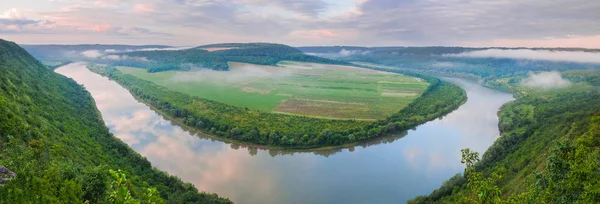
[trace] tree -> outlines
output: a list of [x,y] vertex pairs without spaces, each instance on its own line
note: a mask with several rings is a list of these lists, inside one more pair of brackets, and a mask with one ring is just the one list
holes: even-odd
[[356,136],[355,138],[354,134],[352,134],[348,135],[348,137],[349,141],[354,142],[356,140]]
[[467,148],[461,150],[462,156],[461,163],[466,165],[465,172],[467,172],[473,170],[473,167],[475,163],[479,161],[479,154],[480,153],[471,151],[469,148]]
[[165,200],[161,198],[159,193],[157,189],[155,188],[148,188],[145,195],[144,196],[144,200],[143,198],[144,203],[153,204],[165,204],[166,202]]
[[461,150],[462,156],[461,164],[462,163],[466,165],[465,172],[468,181],[467,186],[470,192],[469,196],[465,197],[464,201],[467,203],[501,203],[500,195],[501,191],[496,184],[496,181],[501,178],[499,175],[494,173],[491,177],[484,177],[483,173],[475,171],[474,167],[475,163],[479,161],[479,153],[471,151],[468,147],[465,149]]
[[106,189],[108,188],[108,184],[109,176],[102,166],[97,166],[99,167],[92,168],[88,170],[83,172],[82,178],[81,180],[83,192],[83,196],[84,200],[88,201],[91,203],[101,203],[104,199],[106,195]]
[[140,201],[132,197],[130,190],[131,184],[124,173],[120,170],[115,171],[113,170],[109,170],[110,175],[114,179],[110,186],[109,201],[114,204],[140,204]]

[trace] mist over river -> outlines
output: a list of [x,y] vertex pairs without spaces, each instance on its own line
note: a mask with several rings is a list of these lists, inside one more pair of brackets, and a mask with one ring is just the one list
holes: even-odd
[[105,122],[113,134],[149,160],[157,168],[179,177],[184,181],[192,183],[201,191],[214,192],[237,203],[401,203],[418,195],[427,194],[438,187],[447,179],[463,170],[460,149],[467,148],[483,153],[499,135],[497,112],[502,105],[514,98],[509,94],[485,88],[475,83],[455,78],[447,79],[465,88],[469,100],[458,109],[442,118],[423,124],[415,129],[346,149],[317,152],[286,152],[255,149],[211,139],[202,134],[192,133],[165,119],[149,107],[138,101],[125,89],[115,82],[87,70],[85,63],[74,63],[56,69],[56,72],[73,79],[84,86],[93,96]]

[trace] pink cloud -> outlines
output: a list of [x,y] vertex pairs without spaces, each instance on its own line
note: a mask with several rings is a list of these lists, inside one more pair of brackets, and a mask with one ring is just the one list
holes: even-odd
[[17,9],[15,8],[13,8],[5,12],[4,13],[0,18],[13,19],[23,19],[25,18],[23,14]]
[[99,1],[94,1],[94,4],[99,6],[102,7],[116,7],[119,2],[115,0],[97,0]]
[[328,30],[318,30],[316,31],[318,35],[330,37],[338,37],[339,35]]
[[8,25],[4,27],[7,29],[10,30],[19,30],[19,27],[16,25]]
[[136,4],[133,6],[133,10],[136,12],[154,12],[155,10],[154,5],[150,4]]
[[92,31],[97,32],[104,32],[110,29],[111,27],[111,25],[107,24],[100,25],[96,24],[93,28]]
[[290,35],[303,38],[316,39],[331,38],[340,37],[340,35],[330,30],[325,29],[321,29],[319,30],[315,30],[295,31],[290,34]]
[[120,3],[119,0],[50,0],[48,1],[55,2],[64,2],[69,3],[88,4],[92,4],[101,7],[115,7]]

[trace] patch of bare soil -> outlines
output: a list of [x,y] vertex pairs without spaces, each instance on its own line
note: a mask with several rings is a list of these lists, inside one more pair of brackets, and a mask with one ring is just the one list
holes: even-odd
[[244,92],[253,93],[258,93],[264,95],[268,94],[272,91],[270,90],[265,90],[257,89],[249,87],[246,87],[242,88],[243,93]]
[[368,106],[364,104],[350,103],[339,102],[331,101],[309,100],[297,99],[289,99],[274,109],[274,111],[285,113],[331,118],[352,119],[374,119],[369,110]]

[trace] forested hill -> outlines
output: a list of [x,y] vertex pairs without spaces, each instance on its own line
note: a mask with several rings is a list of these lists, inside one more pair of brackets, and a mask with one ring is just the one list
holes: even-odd
[[[501,135],[479,160],[478,154],[471,152],[463,152],[463,159],[467,164],[464,176],[459,174],[453,177],[429,195],[416,197],[408,203],[600,203],[600,79],[600,70],[571,70],[561,74],[572,81],[569,88],[549,90],[534,90],[521,87],[514,87],[507,90],[517,90],[521,93],[517,100],[504,105],[499,113],[499,126]],[[510,83],[504,86],[515,86],[519,83]]]
[[101,117],[90,94],[74,81],[49,70],[23,49],[14,43],[0,40],[0,165],[18,175],[0,186],[0,203],[83,203],[87,201],[91,203],[179,203],[230,203],[228,199],[219,198],[216,194],[199,193],[195,187],[152,167],[150,162],[132,150],[124,143],[110,134]]
[[[316,54],[332,54],[336,53],[339,54],[345,52],[361,52],[370,53],[382,51],[399,50],[412,50],[416,48],[418,49],[441,48],[439,47],[410,47],[398,46],[376,47],[371,47],[349,46],[305,46],[301,47],[295,47],[303,52],[307,53]],[[346,53],[349,54],[354,54],[352,53]]]
[[207,68],[217,70],[229,70],[227,62],[233,61],[264,65],[275,65],[281,61],[294,61],[319,63],[348,65],[350,63],[305,54],[301,51],[295,48],[286,45],[263,43],[228,43],[226,44],[216,44],[201,46],[195,48],[182,50],[168,50],[144,51],[116,54],[104,57],[103,63],[114,65],[134,66],[135,67],[146,68],[150,72],[155,72],[167,70],[186,70],[194,68]]

